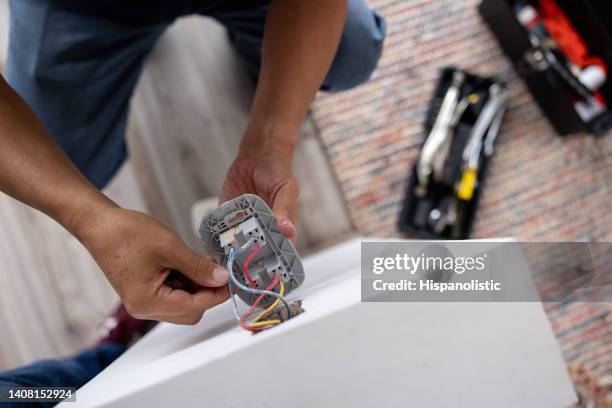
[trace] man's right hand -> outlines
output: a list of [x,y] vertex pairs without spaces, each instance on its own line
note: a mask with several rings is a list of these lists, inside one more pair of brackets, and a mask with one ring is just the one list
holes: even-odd
[[118,293],[127,309],[136,318],[166,321],[179,324],[194,324],[199,321],[205,310],[226,300],[229,296],[226,271],[217,265],[208,257],[199,256],[188,248],[176,235],[156,220],[144,214],[120,208],[87,181],[53,140],[31,110],[0,76],[0,169],[0,190],[54,218],[85,245]]
[[[176,235],[159,222],[145,214],[113,206],[88,214],[84,213],[77,216],[72,226],[77,236],[90,252],[122,300],[131,316],[141,319],[158,320],[179,324],[196,324],[206,310],[225,301],[230,296],[226,284],[228,277],[227,271],[207,256],[200,256],[187,247]],[[169,275],[178,271],[188,281],[189,285],[174,285],[170,283]]]
[[118,293],[127,309],[136,318],[166,321],[179,324],[195,324],[200,320],[205,310],[226,300],[230,296],[226,284],[228,273],[207,257],[199,256],[188,248],[176,235],[156,220],[144,214],[120,208],[87,181],[53,140],[31,110],[0,76],[0,169],[0,190],[54,218],[85,245]]

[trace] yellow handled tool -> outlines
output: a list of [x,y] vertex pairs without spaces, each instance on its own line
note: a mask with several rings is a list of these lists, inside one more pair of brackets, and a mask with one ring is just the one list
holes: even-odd
[[484,142],[485,154],[490,155],[492,151],[493,142],[497,136],[505,108],[506,94],[506,90],[498,84],[493,84],[489,89],[488,99],[482,111],[473,127],[472,131],[463,152],[463,160],[464,164],[460,178],[458,182],[455,186],[455,190],[458,198],[465,201],[472,200],[477,184],[481,152]]
[[472,199],[474,191],[476,187],[477,177],[477,168],[472,167],[468,167],[462,172],[461,179],[457,187],[457,197],[462,200],[468,201]]

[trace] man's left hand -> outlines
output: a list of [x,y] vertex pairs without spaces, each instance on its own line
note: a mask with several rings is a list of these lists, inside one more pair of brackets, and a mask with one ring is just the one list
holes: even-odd
[[267,202],[275,214],[279,231],[286,237],[295,243],[297,235],[299,186],[292,170],[292,159],[276,154],[259,153],[252,151],[244,152],[243,148],[228,171],[219,201],[224,202],[240,195],[249,193],[257,195]]

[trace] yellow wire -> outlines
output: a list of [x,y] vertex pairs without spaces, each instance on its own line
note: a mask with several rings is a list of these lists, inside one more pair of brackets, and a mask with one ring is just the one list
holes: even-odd
[[247,326],[254,328],[260,327],[273,325],[281,323],[281,321],[279,320],[267,320],[269,321],[265,321],[250,323],[246,323]]
[[[273,320],[258,322],[260,319],[274,309],[280,302],[280,298],[276,298],[276,301],[266,309],[258,314],[248,325],[252,327],[259,327],[272,324],[277,324],[282,322],[278,320]],[[284,295],[284,285],[282,281],[280,281],[280,286],[279,295],[282,296]]]

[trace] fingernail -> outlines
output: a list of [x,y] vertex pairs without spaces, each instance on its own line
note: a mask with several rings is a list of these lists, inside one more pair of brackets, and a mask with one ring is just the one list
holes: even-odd
[[289,230],[290,230],[292,235],[295,234],[296,230],[296,229],[292,222],[288,220],[283,220],[280,222],[280,226],[281,226]]
[[221,283],[226,282],[229,276],[227,270],[224,268],[220,266],[216,266],[213,270],[212,275],[213,279],[217,282]]
[[287,219],[283,219],[280,223],[280,225],[292,228],[294,228],[292,222]]

